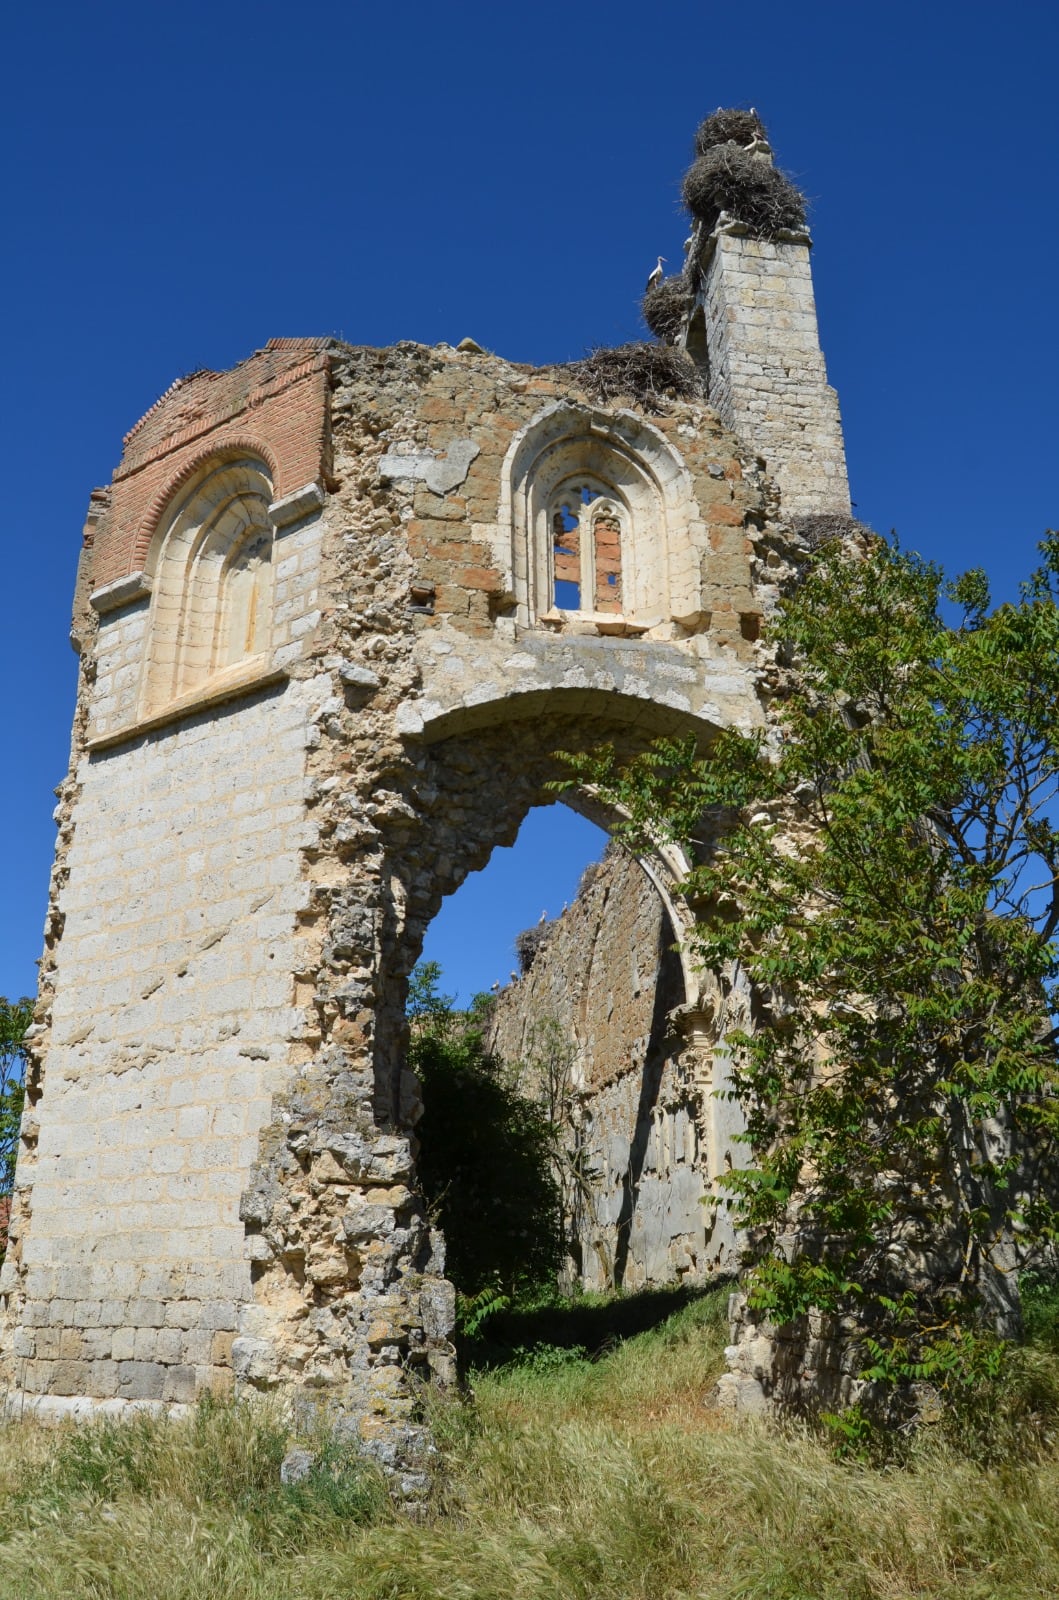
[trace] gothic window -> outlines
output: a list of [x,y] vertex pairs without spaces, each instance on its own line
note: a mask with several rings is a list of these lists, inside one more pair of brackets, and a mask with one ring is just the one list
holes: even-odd
[[264,466],[251,458],[207,462],[180,493],[171,510],[161,518],[147,565],[153,580],[152,614],[143,711],[147,715],[183,698],[249,672],[265,659],[271,636],[272,561],[273,529],[268,514],[273,485]]
[[699,520],[686,470],[667,439],[646,421],[624,412],[602,413],[561,401],[543,412],[515,438],[507,459],[499,517],[512,531],[512,578],[519,622],[562,627],[567,617],[596,623],[603,632],[641,632],[668,621],[697,616],[699,605],[699,561],[691,543],[693,519],[698,533]]

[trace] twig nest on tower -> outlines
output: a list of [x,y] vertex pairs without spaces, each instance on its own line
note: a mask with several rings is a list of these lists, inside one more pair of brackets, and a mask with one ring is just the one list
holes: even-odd
[[675,339],[692,305],[692,298],[687,281],[683,276],[673,276],[660,282],[647,290],[641,303],[641,310],[644,322],[656,337],[668,341]]
[[665,344],[645,342],[628,344],[612,348],[597,348],[581,361],[571,364],[571,374],[575,381],[597,400],[607,404],[622,397],[632,399],[644,410],[658,414],[666,410],[668,401],[701,399],[701,380],[694,362],[684,351]]
[[757,140],[767,141],[767,132],[762,121],[755,111],[732,108],[718,108],[699,125],[695,137],[695,151],[698,156],[702,156],[713,147],[733,141],[737,146],[746,146]]
[[806,218],[804,197],[788,178],[765,159],[758,158],[730,143],[713,147],[697,159],[685,176],[682,189],[684,201],[692,215],[712,230],[723,212],[746,225],[755,237],[771,240],[780,231],[804,228]]
[[870,543],[878,540],[879,536],[865,524],[850,513],[834,512],[802,513],[791,520],[790,531],[805,543],[811,552],[816,552],[834,543]]

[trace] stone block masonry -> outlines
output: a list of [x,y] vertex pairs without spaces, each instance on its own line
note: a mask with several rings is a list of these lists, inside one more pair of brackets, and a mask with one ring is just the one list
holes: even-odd
[[58,908],[64,920],[63,958],[52,1004],[47,1103],[33,1160],[20,1161],[20,1187],[32,1194],[32,1223],[22,1249],[23,1327],[15,1347],[18,1386],[42,1405],[71,1396],[187,1402],[199,1392],[229,1387],[237,1307],[250,1297],[250,1272],[237,1204],[276,1090],[287,1082],[287,1042],[301,1026],[293,1001],[297,915],[308,899],[299,868],[300,852],[312,839],[304,803],[305,742],[320,689],[312,679],[247,699],[236,711],[190,719],[171,733],[81,760],[79,813]]
[[720,224],[701,250],[702,290],[710,400],[727,426],[760,449],[780,490],[782,512],[787,517],[813,511],[851,512],[837,394],[828,384],[819,340],[807,235],[768,241],[752,238],[739,223]]

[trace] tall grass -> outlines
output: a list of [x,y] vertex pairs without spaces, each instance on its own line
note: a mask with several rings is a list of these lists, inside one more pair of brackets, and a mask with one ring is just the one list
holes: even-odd
[[[1033,1600],[1059,1593],[1059,1464],[1050,1453],[1033,1462],[1020,1460],[1014,1432],[1010,1454],[995,1465],[977,1465],[935,1433],[898,1469],[839,1461],[815,1438],[730,1424],[707,1404],[725,1339],[723,1292],[694,1301],[661,1323],[587,1359],[583,1322],[575,1346],[526,1344],[515,1363],[472,1374],[474,1402],[433,1405],[442,1469],[428,1519],[416,1523],[391,1510],[376,1477],[352,1453],[332,1450],[305,1484],[283,1487],[277,1470],[288,1441],[278,1418],[264,1410],[213,1405],[176,1424],[149,1419],[58,1433],[12,1426],[0,1432],[0,1600],[461,1600],[968,1600]],[[1059,1363],[1039,1350],[1033,1360]]]

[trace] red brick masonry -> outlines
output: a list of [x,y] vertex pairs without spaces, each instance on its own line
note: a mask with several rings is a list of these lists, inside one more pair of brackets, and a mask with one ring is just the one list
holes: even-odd
[[144,563],[157,522],[175,492],[209,456],[229,449],[257,455],[269,466],[277,499],[330,472],[328,340],[276,340],[228,372],[201,371],[176,381],[126,436],[123,457],[114,475],[110,509],[95,534],[92,581],[96,589],[138,570]]

